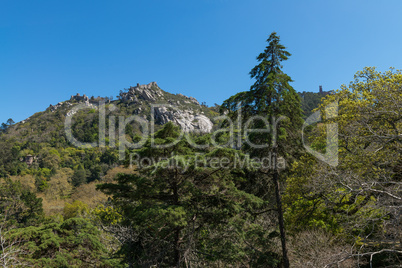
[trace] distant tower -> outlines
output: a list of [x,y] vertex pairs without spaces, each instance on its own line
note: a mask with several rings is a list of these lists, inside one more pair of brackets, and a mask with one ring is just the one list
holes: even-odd
[[323,85],[319,85],[319,93],[322,94],[323,93],[322,86]]

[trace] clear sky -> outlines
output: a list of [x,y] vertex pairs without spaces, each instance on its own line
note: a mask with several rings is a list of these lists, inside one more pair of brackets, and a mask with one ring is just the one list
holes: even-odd
[[317,91],[320,84],[326,90],[338,89],[341,84],[348,84],[353,78],[354,73],[366,66],[377,66],[382,72],[392,66],[402,70],[402,0],[347,0],[317,1],[229,0],[112,0],[107,1],[63,0],[0,0],[0,123],[11,117],[16,121],[23,120],[36,112],[45,110],[49,105],[68,99],[75,93],[99,96],[116,96],[120,90],[139,83],[144,84],[155,80],[161,88],[172,93],[180,93],[195,97],[200,101],[206,101],[208,105],[221,104],[223,100],[240,91],[248,90],[253,81],[248,74],[252,67],[256,65],[256,57],[266,46],[266,40],[272,31],[276,31],[292,56],[284,64],[284,71],[294,79],[293,87],[298,91]]

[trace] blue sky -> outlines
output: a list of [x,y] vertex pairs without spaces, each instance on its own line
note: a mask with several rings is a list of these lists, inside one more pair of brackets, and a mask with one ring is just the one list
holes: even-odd
[[248,74],[252,67],[256,65],[256,57],[266,46],[265,41],[272,31],[276,31],[292,56],[284,64],[284,71],[294,79],[293,87],[298,91],[317,91],[320,84],[326,90],[338,89],[341,84],[348,84],[353,78],[354,73],[366,66],[375,66],[382,71],[392,66],[402,70],[402,19],[400,15],[402,4],[401,0],[313,1],[212,0],[84,1],[0,0],[0,123],[10,118],[19,121],[77,93],[99,96],[116,96],[120,90],[139,83],[143,84],[155,81],[166,91],[192,96],[211,105],[215,103],[221,104],[223,100],[240,91],[248,90],[253,81]]

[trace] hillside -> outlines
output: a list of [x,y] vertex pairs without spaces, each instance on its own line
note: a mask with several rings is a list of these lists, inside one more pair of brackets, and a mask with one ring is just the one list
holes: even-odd
[[[195,239],[189,246],[201,267],[219,267],[223,264],[249,262],[251,267],[276,267],[284,255],[279,250],[284,227],[288,230],[289,261],[304,265],[306,256],[299,253],[307,249],[307,259],[317,267],[342,259],[353,267],[355,252],[347,252],[355,243],[373,250],[385,249],[395,255],[379,255],[377,263],[396,264],[400,247],[400,229],[396,220],[400,203],[398,184],[380,182],[401,181],[400,142],[393,132],[401,129],[400,106],[400,74],[382,74],[368,68],[360,76],[370,75],[383,83],[362,100],[363,93],[377,81],[353,84],[339,92],[297,93],[291,88],[270,106],[259,97],[260,91],[241,92],[231,97],[220,107],[209,108],[191,97],[165,92],[154,82],[129,88],[120,92],[117,100],[76,94],[21,122],[3,124],[0,136],[0,230],[8,230],[0,237],[13,248],[32,254],[13,253],[28,264],[47,267],[126,267],[128,262],[146,266],[146,262],[171,264],[180,262],[173,254],[186,254],[181,241]],[[253,115],[254,110],[246,110],[257,103],[263,116],[278,108],[289,118],[296,117],[280,125],[279,149],[287,166],[276,173],[271,170],[272,151],[247,145],[236,149],[226,145],[230,136],[227,131],[212,124],[220,109],[229,118],[236,119],[239,111]],[[326,109],[339,98],[340,116],[332,118],[339,128],[340,159],[337,168],[315,157],[300,146],[300,128],[314,108]],[[327,125],[320,123],[307,129],[305,141],[322,156],[328,145]],[[285,214],[280,219],[274,205],[282,193]],[[250,135],[244,138],[251,138],[253,143],[266,142],[267,135]],[[244,110],[236,110],[238,100],[244,100]],[[153,253],[164,251],[169,252],[161,259]],[[325,252],[325,259],[314,255],[317,250]],[[146,137],[139,148],[128,146],[139,142]],[[188,132],[190,140],[180,135],[181,130]],[[84,144],[77,147],[71,137]],[[369,224],[377,230],[373,232],[365,227]],[[261,128],[257,119],[252,127]],[[269,161],[269,167],[264,166],[264,159]],[[386,164],[378,160],[390,158]],[[71,133],[66,133],[70,121]],[[276,174],[281,179],[273,183]],[[139,246],[137,235],[143,239]]]
[[[0,134],[0,176],[22,181],[43,198],[45,203],[45,212],[50,213],[59,212],[64,208],[65,197],[74,196],[74,192],[80,191],[79,187],[88,183],[110,177],[109,173],[115,172],[123,162],[119,161],[117,150],[115,146],[123,139],[128,143],[135,143],[136,138],[142,135],[145,127],[149,134],[153,127],[155,132],[168,122],[172,122],[180,126],[185,131],[195,133],[205,133],[210,132],[213,126],[211,118],[217,114],[213,109],[200,104],[195,98],[185,96],[181,94],[172,94],[160,89],[156,82],[145,85],[139,85],[120,91],[117,100],[112,101],[107,98],[96,98],[78,94],[72,95],[69,99],[50,106],[44,111],[36,113],[27,119],[12,125],[4,127]],[[77,140],[83,143],[106,143],[106,147],[93,146],[77,147],[66,137],[65,124],[71,119],[72,136]],[[106,138],[99,140],[100,126],[104,122]],[[116,137],[115,141],[116,145],[110,143],[109,135],[111,130]],[[124,124],[124,133],[119,133],[119,126]],[[122,122],[121,118],[125,120],[130,117],[135,119],[128,122]],[[94,191],[94,184],[90,188]]]
[[[118,120],[119,116],[128,117],[135,115],[145,120],[148,124],[154,123],[157,129],[158,125],[162,125],[170,121],[174,122],[182,127],[184,131],[190,131],[209,132],[212,128],[212,123],[210,119],[217,114],[213,110],[199,103],[195,98],[185,96],[181,94],[172,94],[160,89],[156,83],[153,82],[147,85],[138,85],[119,92],[118,100],[111,101],[107,98],[98,97],[96,98],[78,94],[72,95],[70,99],[50,106],[43,112],[39,112],[9,128],[5,135],[8,137],[13,137],[22,142],[29,140],[31,143],[49,142],[54,138],[60,137],[59,142],[64,143],[64,123],[67,117],[71,117],[74,124],[73,128],[79,139],[84,142],[93,142],[98,138],[94,132],[93,126],[98,126],[99,122],[99,105],[104,104],[105,114],[105,121],[108,128],[109,118],[114,116]],[[141,132],[138,122],[131,122],[134,132],[139,134]],[[79,111],[73,107],[81,103]]]
[[334,93],[331,91],[323,91],[321,85],[320,87],[320,91],[318,92],[308,92],[304,91],[298,93],[301,99],[301,105],[303,112],[303,114],[305,118],[311,115],[313,110],[317,108],[318,108],[321,103],[322,98],[323,98],[328,95]]
[[[5,128],[0,134],[0,172],[3,176],[37,173],[35,183],[38,188],[52,176],[47,170],[57,170],[61,168],[69,168],[73,170],[82,169],[86,171],[83,181],[89,181],[98,180],[104,176],[111,167],[118,166],[119,162],[112,161],[109,154],[117,154],[108,147],[102,148],[77,148],[66,138],[65,125],[69,118],[72,123],[72,136],[77,140],[83,143],[99,143],[100,124],[104,124],[106,133],[113,130],[115,136],[119,135],[120,118],[126,119],[135,116],[136,119],[126,122],[124,138],[127,142],[132,143],[145,131],[149,134],[153,127],[155,132],[168,122],[173,122],[186,132],[199,133],[208,133],[214,128],[212,118],[218,115],[219,107],[208,107],[199,103],[195,98],[167,92],[159,88],[155,81],[145,85],[137,85],[120,91],[116,101],[100,97],[90,97],[78,94],[72,95],[69,99],[50,106],[44,111],[36,113],[27,119]],[[304,92],[300,94],[305,118],[311,114],[311,110],[317,108],[322,97],[327,94]],[[91,162],[79,161],[89,157],[88,153],[96,156],[97,162]],[[107,134],[102,142],[109,146],[109,135]],[[34,160],[32,165],[25,162],[31,155]],[[117,143],[120,137],[115,137]],[[43,170],[49,174],[43,175]]]

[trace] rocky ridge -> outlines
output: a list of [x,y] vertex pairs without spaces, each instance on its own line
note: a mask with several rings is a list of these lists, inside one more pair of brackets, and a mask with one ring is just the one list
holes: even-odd
[[206,133],[211,132],[213,125],[210,116],[208,108],[202,105],[193,97],[188,97],[182,94],[171,94],[160,89],[156,82],[143,85],[138,84],[134,87],[129,88],[124,91],[120,91],[119,95],[117,96],[118,100],[112,101],[109,99],[100,98],[95,99],[84,95],[77,94],[71,97],[69,101],[59,103],[55,105],[50,105],[48,109],[51,113],[61,108],[68,108],[66,116],[73,116],[76,112],[74,109],[74,103],[81,103],[88,107],[97,109],[100,100],[122,107],[126,107],[130,113],[138,115],[147,120],[153,120],[157,124],[162,125],[168,122],[172,122],[181,127],[184,132],[197,132]]
[[[151,111],[153,118],[157,124],[164,124],[168,122],[172,122],[178,125],[186,132],[198,132],[207,133],[212,130],[213,124],[211,120],[205,114],[199,102],[195,98],[186,96],[182,94],[178,94],[174,95],[163,91],[159,87],[156,82],[151,82],[151,83],[144,85],[137,84],[137,86],[128,88],[126,92],[120,92],[119,99],[128,105],[132,105],[146,102],[153,111]],[[142,110],[139,106],[140,111],[136,113],[141,114]]]

